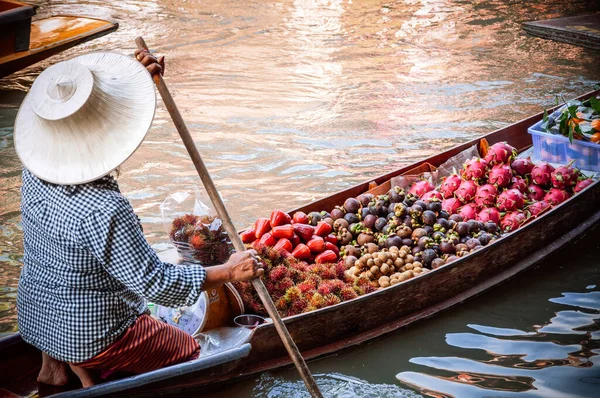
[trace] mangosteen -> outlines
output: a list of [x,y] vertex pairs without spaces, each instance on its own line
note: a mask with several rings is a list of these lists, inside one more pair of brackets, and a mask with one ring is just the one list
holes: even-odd
[[339,231],[345,228],[346,230],[349,226],[349,225],[348,221],[343,218],[339,218],[334,221],[334,225],[333,226],[334,230]]
[[366,194],[362,194],[356,197],[356,200],[364,207],[368,206],[373,197],[373,195],[368,193],[364,193]]
[[375,221],[374,226],[376,230],[381,232],[383,229],[387,224],[387,219],[382,217],[380,217]]
[[[421,248],[418,246],[414,246],[411,250],[411,254],[415,257],[421,252]],[[416,258],[415,261],[417,261]]]
[[458,214],[453,214],[449,216],[449,220],[451,220],[457,222],[457,223],[463,221],[463,217]]
[[403,240],[402,238],[402,246],[406,246],[411,247],[414,243],[412,239],[408,238],[404,238]]
[[448,226],[449,228],[447,229],[454,229],[457,224],[457,222],[453,220],[448,220]]
[[450,263],[457,260],[458,258],[458,257],[454,255],[450,255],[446,260],[446,263]]
[[387,214],[386,219],[388,220],[392,220],[395,216],[396,218],[395,213],[391,212]]
[[478,232],[479,230],[479,226],[477,221],[475,220],[468,220],[467,223],[469,228],[469,232],[472,233]]
[[439,246],[440,247],[440,251],[445,254],[453,254],[457,251],[456,250],[454,243],[447,241],[442,241]]
[[360,222],[359,221],[359,219],[356,214],[352,213],[346,213],[344,217],[344,219],[349,223],[351,224]]
[[420,238],[428,235],[427,231],[423,228],[417,228],[412,231],[412,235],[411,236],[414,241],[418,241]]
[[319,221],[321,221],[323,217],[322,216],[319,212],[310,212],[308,215],[309,223],[310,225],[315,226],[317,225]]
[[436,223],[440,225],[440,228],[442,228],[446,230],[450,229],[449,221],[443,218],[438,218]]
[[359,210],[361,206],[360,202],[357,199],[353,198],[349,198],[345,201],[343,206],[347,214],[348,213],[357,213]]
[[427,209],[436,213],[442,210],[442,206],[441,201],[433,199],[427,205]]
[[416,219],[420,219],[422,215],[424,209],[417,205],[412,205],[408,210],[408,212],[412,218]]
[[382,206],[380,211],[379,214],[379,215],[384,217],[389,213],[389,209],[388,206],[384,206],[386,205]]
[[423,210],[423,211],[427,209],[427,203],[421,200],[417,200],[414,204],[413,206],[416,205],[420,206]]
[[335,220],[339,219],[344,217],[345,212],[342,210],[338,208],[336,208],[331,211],[331,217]]
[[392,205],[390,205],[390,211],[392,211],[399,217],[404,217],[407,213],[407,208],[404,204],[400,203],[396,203]]
[[346,245],[344,248],[345,254],[348,256],[354,256],[358,258],[360,257],[360,250],[354,246],[352,245]]
[[438,212],[438,217],[443,219],[447,219],[451,216],[450,215],[446,210],[442,210]]
[[364,220],[367,216],[371,214],[371,213],[368,207],[364,207],[360,209],[359,213],[362,219]]
[[320,214],[322,217],[322,219],[329,218],[331,218],[331,214],[329,212],[325,211],[321,211]]
[[347,245],[353,240],[353,236],[351,232],[349,231],[344,231],[339,237],[339,243],[342,245]]
[[388,197],[390,201],[396,203],[401,202],[404,200],[405,196],[404,190],[399,187],[396,186],[389,190],[388,192]]
[[433,242],[432,239],[426,236],[419,238],[417,245],[423,250],[425,249]]
[[424,228],[428,235],[429,235],[433,234],[434,230],[432,229],[434,228],[428,225],[426,225],[422,227]]
[[425,210],[422,215],[422,222],[427,225],[431,226],[435,224],[437,221],[437,217],[434,211],[429,210]]
[[381,231],[382,234],[387,235],[390,233],[390,228],[392,227],[388,224],[386,224]]
[[409,193],[408,193],[405,198],[403,202],[405,202],[407,207],[411,207],[418,199],[418,198],[415,194]]
[[368,207],[371,214],[378,215],[380,213],[382,206],[381,202],[377,201],[372,201],[369,205]]
[[489,234],[484,232],[477,238],[482,246],[486,246],[490,241],[492,238],[493,237]]
[[460,223],[459,221],[454,229],[461,237],[462,237],[466,236],[469,232],[469,226],[467,222],[463,222],[461,221]]
[[360,233],[363,228],[362,224],[358,222],[356,223],[350,224],[349,228],[348,229],[351,233],[355,234],[355,235]]
[[470,250],[474,249],[476,246],[480,246],[481,244],[479,240],[475,238],[470,238],[472,239],[467,240],[466,244],[469,249]]
[[498,229],[498,225],[491,221],[489,221],[485,223],[485,230],[489,233],[494,234],[496,233]]
[[435,250],[431,249],[426,249],[421,252],[422,263],[427,266],[430,266],[432,262],[436,257],[437,259],[437,254]]
[[472,238],[469,236],[464,236],[462,237],[461,237],[459,241],[464,244],[470,239]]
[[405,225],[397,229],[396,234],[401,238],[403,239],[408,238],[410,237],[412,233],[412,229],[409,227]]
[[478,231],[484,231],[485,229],[485,224],[483,222],[479,221],[477,221],[478,227]]
[[367,243],[364,247],[366,252],[371,254],[377,252],[379,249],[378,245],[374,243],[370,242],[371,243]]
[[367,216],[363,218],[363,225],[367,228],[372,230],[374,227],[376,220],[377,222],[377,218],[375,215],[369,214]]
[[432,269],[436,269],[444,265],[446,262],[444,259],[440,258],[436,258],[432,260],[431,267]]
[[469,250],[467,245],[463,243],[460,243],[455,245],[456,252],[465,251]]
[[375,240],[373,235],[365,233],[360,233],[357,238],[357,241],[358,245],[362,246],[368,243],[372,243]]
[[445,234],[439,231],[435,231],[432,235],[432,239],[437,242],[439,242],[443,239],[445,238]]
[[385,242],[385,246],[388,248],[394,247],[398,247],[398,248],[402,246],[402,239],[396,235],[391,235],[393,236],[389,236]]

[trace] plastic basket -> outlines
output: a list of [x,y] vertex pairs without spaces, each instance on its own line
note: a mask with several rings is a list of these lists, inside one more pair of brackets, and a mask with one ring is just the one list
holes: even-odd
[[[527,129],[532,136],[534,153],[535,158],[546,162],[566,164],[572,162],[574,166],[580,169],[585,170],[600,172],[600,144],[578,140],[574,140],[570,143],[568,137],[560,135],[547,133],[543,131],[541,126],[544,121],[541,120]],[[556,118],[561,111],[557,110],[551,115]]]

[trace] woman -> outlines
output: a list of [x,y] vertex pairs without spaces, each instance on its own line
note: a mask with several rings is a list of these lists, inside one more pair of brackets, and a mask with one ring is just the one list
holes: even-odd
[[228,282],[251,280],[264,272],[254,250],[233,254],[227,264],[206,268],[196,265],[181,266],[161,262],[144,237],[140,223],[127,199],[120,193],[117,183],[110,173],[130,156],[141,143],[154,116],[155,94],[149,73],[163,73],[164,63],[146,52],[137,52],[136,57],[142,64],[119,54],[102,53],[86,55],[50,67],[37,78],[21,107],[15,123],[15,148],[24,165],[21,207],[24,239],[24,263],[19,284],[17,302],[19,328],[23,339],[43,352],[43,364],[37,381],[53,385],[67,384],[69,368],[78,375],[84,387],[94,385],[94,369],[140,373],[192,359],[199,355],[200,348],[193,338],[178,329],[155,320],[148,315],[147,301],[167,306],[193,305],[203,291]]

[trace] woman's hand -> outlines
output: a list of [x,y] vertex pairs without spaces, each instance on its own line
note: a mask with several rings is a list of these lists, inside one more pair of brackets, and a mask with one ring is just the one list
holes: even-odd
[[164,56],[157,58],[147,50],[141,50],[137,49],[134,54],[136,59],[144,65],[150,74],[153,75],[159,73],[163,76],[165,68]]
[[229,278],[231,282],[247,281],[262,276],[264,273],[263,264],[259,259],[256,250],[248,250],[243,252],[237,252],[232,254],[228,262],[224,266],[229,270]]

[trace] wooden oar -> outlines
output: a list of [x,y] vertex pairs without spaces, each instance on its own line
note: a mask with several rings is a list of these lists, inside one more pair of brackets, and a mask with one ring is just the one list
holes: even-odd
[[[156,73],[153,77],[155,84],[188,152],[202,182],[217,212],[223,223],[236,250],[241,251],[247,250],[239,236],[224,204],[202,159],[177,107],[160,73]],[[279,315],[275,306],[266,288],[260,278],[255,278],[252,283],[273,322],[278,333],[312,397],[322,398],[322,395],[302,356]],[[135,39],[138,49],[148,51],[148,47],[142,37]]]

